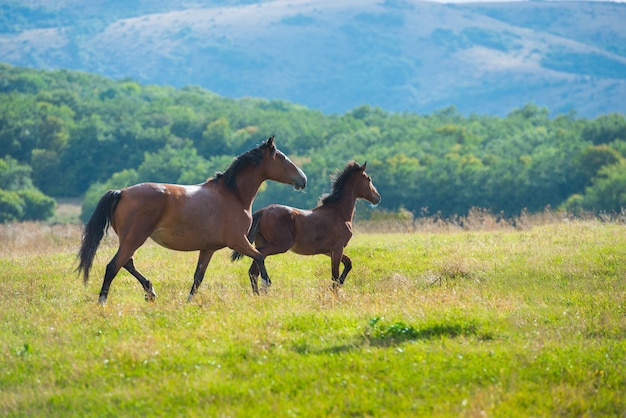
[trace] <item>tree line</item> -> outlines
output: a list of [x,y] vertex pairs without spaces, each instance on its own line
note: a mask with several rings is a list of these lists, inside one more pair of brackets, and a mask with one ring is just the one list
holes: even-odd
[[[129,79],[113,80],[91,74],[66,70],[35,70],[0,64],[0,221],[49,218],[54,212],[54,198],[84,197],[83,219],[88,218],[98,198],[107,188],[118,188],[144,181],[193,184],[201,182],[228,167],[234,158],[274,134],[279,148],[305,171],[310,180],[305,193],[295,193],[286,186],[267,182],[257,197],[255,207],[277,202],[302,207],[315,207],[320,196],[329,191],[331,175],[351,160],[368,163],[368,170],[383,198],[381,208],[388,212],[409,211],[418,216],[425,213],[446,216],[466,214],[474,206],[507,216],[544,210],[546,206],[574,211],[618,212],[626,206],[626,118],[620,114],[606,114],[593,119],[578,118],[575,112],[552,116],[547,108],[527,104],[504,117],[472,114],[464,117],[452,106],[427,115],[388,112],[365,104],[341,115],[329,115],[284,101],[248,98],[234,99],[222,97],[195,85],[177,89],[165,86],[143,85]],[[365,217],[369,209],[361,204],[357,209]]]

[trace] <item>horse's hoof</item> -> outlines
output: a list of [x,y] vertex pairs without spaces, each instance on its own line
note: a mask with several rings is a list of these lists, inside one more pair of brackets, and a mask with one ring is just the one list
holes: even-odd
[[106,297],[104,297],[100,296],[98,300],[98,302],[101,306],[105,306],[106,304]]
[[155,302],[156,296],[156,294],[152,288],[150,291],[145,293],[145,300],[148,302]]

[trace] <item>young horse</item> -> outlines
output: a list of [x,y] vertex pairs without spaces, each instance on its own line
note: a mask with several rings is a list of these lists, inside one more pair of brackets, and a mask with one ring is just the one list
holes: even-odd
[[[366,163],[361,166],[353,161],[348,163],[342,173],[337,176],[331,187],[331,193],[322,197],[319,205],[311,210],[304,210],[282,205],[270,205],[253,213],[253,222],[248,238],[264,257],[285,252],[289,250],[302,255],[327,254],[331,259],[333,289],[341,286],[352,267],[351,259],[342,252],[352,237],[352,220],[354,215],[356,199],[363,198],[376,205],[382,199],[365,170]],[[254,261],[248,271],[253,293],[258,294],[258,277],[264,266]],[[236,250],[230,255],[233,261],[240,259],[244,255]],[[345,267],[339,276],[339,265],[341,261]]]
[[134,268],[133,254],[149,237],[157,243],[169,249],[184,251],[200,251],[188,302],[195,294],[203,279],[210,260],[215,251],[227,246],[254,259],[259,268],[265,285],[271,284],[264,266],[264,256],[251,245],[246,236],[251,224],[251,206],[260,186],[267,179],[293,185],[298,190],[306,186],[306,175],[275,147],[273,136],[259,146],[237,157],[228,169],[199,185],[181,185],[144,183],[118,190],[109,190],[100,200],[91,218],[86,224],[79,253],[80,261],[77,272],[84,272],[83,279],[87,282],[91,266],[100,241],[110,224],[119,237],[119,248],[107,266],[99,298],[101,304],[105,303],[112,280],[122,267],[132,274],[142,285],[146,293],[146,300],[153,301],[156,296],[151,283]]

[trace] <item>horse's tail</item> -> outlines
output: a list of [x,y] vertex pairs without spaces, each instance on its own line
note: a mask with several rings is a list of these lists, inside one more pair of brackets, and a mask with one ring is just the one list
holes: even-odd
[[[252,224],[250,229],[247,235],[248,241],[253,244],[259,231],[260,220],[263,211],[262,209],[255,212],[252,217]],[[244,255],[237,251],[233,251],[231,254],[231,261],[233,262],[237,261],[243,257]]]
[[92,263],[100,242],[110,225],[112,216],[121,196],[121,190],[108,190],[102,197],[98,203],[90,219],[86,224],[83,232],[81,245],[78,256],[80,260],[77,270],[79,274],[83,272],[83,282],[87,282]]

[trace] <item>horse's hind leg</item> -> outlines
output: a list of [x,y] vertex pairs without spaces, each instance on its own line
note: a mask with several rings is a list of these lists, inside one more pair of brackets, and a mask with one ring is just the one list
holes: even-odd
[[352,268],[352,264],[351,260],[348,256],[344,254],[341,260],[344,266],[344,269],[339,278],[339,284],[343,286],[345,279]]
[[254,295],[259,295],[258,284],[258,279],[260,272],[259,268],[255,261],[252,261],[251,265],[248,272],[252,289]]
[[145,299],[150,302],[154,302],[156,298],[156,294],[150,281],[147,279],[140,273],[135,269],[134,264],[132,256],[128,261],[123,267],[135,277],[141,284],[144,289],[145,293]]
[[[339,269],[340,263],[344,260],[343,255],[343,251],[332,251],[326,254],[331,258],[331,263],[332,285],[332,289],[335,290],[342,286],[343,281],[342,276],[345,280],[345,276],[339,274]],[[346,267],[344,267],[344,273],[347,274]]]
[[[263,255],[263,260],[272,255],[285,253],[293,246],[294,242],[293,236],[284,237],[270,242],[263,238],[263,241],[257,240],[257,250]],[[260,274],[262,275],[261,265],[256,261],[253,262],[249,270],[249,275],[252,287],[254,293],[258,295],[258,278]],[[268,275],[267,277],[267,281],[264,280],[264,291],[271,285],[271,281]],[[265,244],[262,248],[258,246],[258,242]]]
[[99,302],[104,305],[106,302],[110,286],[113,279],[124,265],[125,267],[134,254],[135,250],[141,246],[147,237],[147,235],[142,239],[137,238],[133,241],[128,241],[121,237],[120,238],[121,243],[116,254],[107,265],[103,282],[99,297]]
[[119,271],[121,267],[117,261],[120,257],[119,256],[120,252],[118,251],[108,264],[107,264],[104,277],[103,282],[99,296],[99,303],[103,305],[106,303],[107,298],[110,286],[113,279]]

